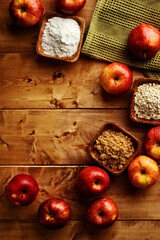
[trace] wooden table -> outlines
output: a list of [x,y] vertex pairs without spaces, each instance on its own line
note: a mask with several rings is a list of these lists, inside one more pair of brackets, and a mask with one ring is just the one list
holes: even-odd
[[[160,214],[159,182],[148,190],[135,189],[130,183],[127,176],[127,171],[120,176],[111,176],[111,186],[104,196],[109,196],[116,202],[119,208],[119,217],[116,223],[106,230],[98,230],[88,224],[85,219],[86,208],[91,200],[81,196],[76,186],[76,176],[83,166],[96,165],[88,155],[87,150],[88,145],[101,126],[108,121],[112,121],[129,131],[138,138],[143,141],[149,126],[132,122],[129,118],[129,106],[130,92],[120,97],[112,97],[105,93],[100,86],[98,77],[102,69],[108,63],[81,56],[76,63],[67,63],[48,59],[37,55],[35,49],[40,25],[27,29],[19,29],[14,26],[8,12],[9,1],[1,0],[0,9],[0,71],[1,75],[0,82],[1,93],[0,98],[0,184],[0,240],[22,240],[46,240],[50,239],[63,240],[104,240],[108,239],[117,240],[132,240],[136,239],[153,240],[159,240]],[[50,231],[40,226],[36,218],[37,210],[41,202],[52,197],[59,197],[65,200],[70,204],[72,211],[72,217],[68,224],[62,229]],[[34,203],[26,207],[16,207],[9,202],[6,195],[6,188],[10,178],[19,173],[29,173],[39,182],[40,192]],[[87,25],[90,21],[97,0],[88,0],[84,8],[77,14],[85,19]],[[55,10],[54,1],[42,0],[45,11]],[[134,79],[145,76],[139,71],[132,68]],[[140,154],[145,153],[143,143]]]

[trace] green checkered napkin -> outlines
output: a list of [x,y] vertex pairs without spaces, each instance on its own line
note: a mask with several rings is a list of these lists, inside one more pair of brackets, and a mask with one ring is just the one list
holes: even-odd
[[144,74],[148,77],[155,78],[160,78],[160,51],[155,57],[150,60],[141,60],[136,58],[132,56],[128,50],[127,43],[128,36],[131,30],[142,23],[146,23],[154,26],[160,30],[160,0],[107,0],[98,0],[97,4],[94,11],[87,35],[82,48],[81,52],[91,57],[104,60],[111,62],[121,62],[129,66],[137,67],[143,69]]

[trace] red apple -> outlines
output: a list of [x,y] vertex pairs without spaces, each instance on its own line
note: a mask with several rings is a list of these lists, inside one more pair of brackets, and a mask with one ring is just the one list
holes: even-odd
[[136,57],[143,59],[149,59],[155,56],[158,51],[159,51],[160,47],[160,33],[158,29],[148,24],[142,24],[138,26],[131,31],[128,37],[128,47],[131,53]]
[[141,156],[136,157],[130,164],[128,168],[128,176],[131,182],[135,187],[143,189],[153,186],[158,180],[159,174],[159,169],[158,165],[156,161],[149,157],[144,155],[139,155]]
[[98,167],[92,166],[88,167],[87,167],[80,171],[77,178],[77,185],[82,194],[86,195],[87,196],[98,196],[104,193],[108,188],[110,184],[110,179],[108,174],[102,169]]
[[25,174],[17,174],[19,175],[14,176],[8,184],[7,189],[7,194],[10,201],[16,205],[21,206],[23,206],[31,204],[35,199],[39,191],[39,189],[38,185],[36,181],[32,176]]
[[59,10],[64,13],[69,15],[77,13],[77,12],[83,8],[86,2],[86,0],[55,0],[55,3],[58,9]]
[[70,217],[71,213],[70,207],[68,203],[61,199],[57,198],[52,198],[43,202],[40,206],[38,210],[37,217],[39,221],[44,227],[52,229],[56,229],[62,227],[67,224],[68,221]]
[[100,228],[104,228],[108,227],[114,223],[117,220],[119,212],[118,208],[116,204],[112,199],[108,197],[103,197],[105,198],[101,198],[93,202],[90,206],[87,211],[87,220],[94,225]]
[[153,158],[157,160],[160,160],[160,126],[156,126],[158,127],[154,127],[149,130],[145,139],[145,149],[147,154]]
[[108,65],[103,69],[100,75],[100,83],[101,85],[107,93],[114,95],[119,95],[127,91],[128,91],[131,86],[133,79],[132,73],[130,69],[125,65],[124,64],[115,62]]
[[43,7],[41,2],[39,1],[41,0],[11,0],[9,7],[9,11],[10,15],[15,23],[19,26],[22,27],[29,27],[34,25],[38,23],[40,20],[43,14]]

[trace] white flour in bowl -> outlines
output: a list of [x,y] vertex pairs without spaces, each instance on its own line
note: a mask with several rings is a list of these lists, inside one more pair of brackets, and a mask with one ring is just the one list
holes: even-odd
[[72,19],[69,18],[53,17],[49,19],[45,26],[45,27],[42,38],[42,47],[45,54],[53,56],[64,57],[69,57],[71,56],[77,51],[80,40],[80,27],[76,21]]

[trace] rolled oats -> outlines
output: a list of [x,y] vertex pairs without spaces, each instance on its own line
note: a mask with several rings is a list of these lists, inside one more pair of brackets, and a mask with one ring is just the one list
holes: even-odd
[[151,119],[157,120],[160,119],[160,84],[156,83],[142,83],[137,89],[134,99],[134,111],[137,117],[150,120]]

